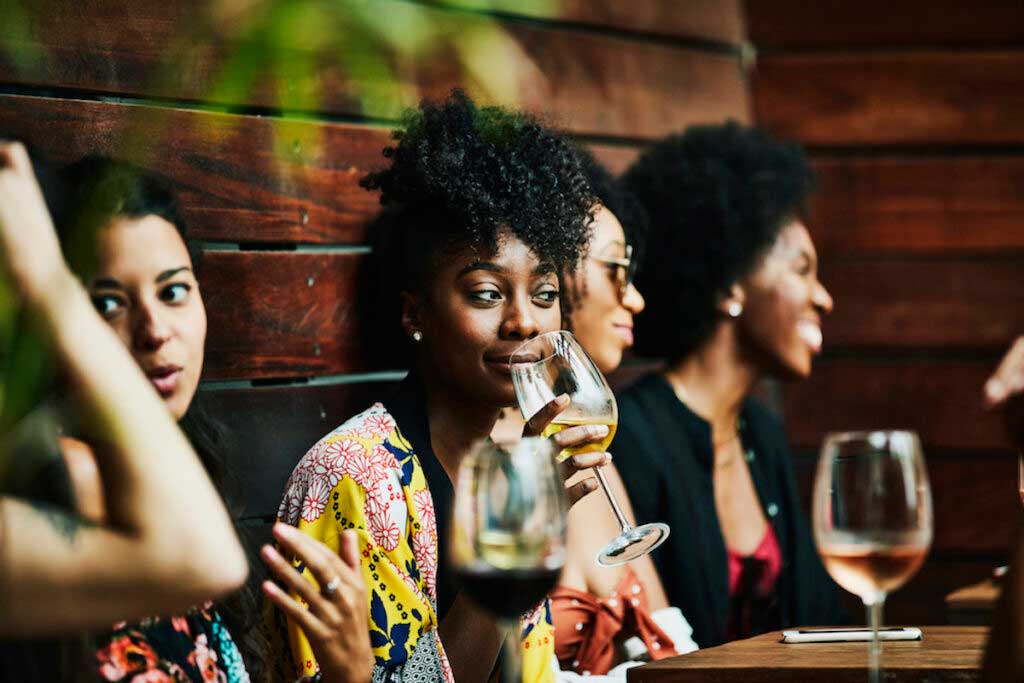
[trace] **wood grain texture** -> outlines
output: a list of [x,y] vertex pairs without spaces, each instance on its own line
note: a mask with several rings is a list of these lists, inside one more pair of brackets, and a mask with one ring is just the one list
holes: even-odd
[[759,124],[786,138],[795,138],[808,145],[878,145],[883,146],[973,144],[1015,144],[1024,141],[1024,51],[981,52],[951,52],[929,51],[860,54],[835,52],[809,55],[765,55],[760,59],[753,79],[754,107]]
[[[162,3],[151,0],[133,3],[127,15],[114,17],[98,3],[83,4],[62,0],[35,12],[34,34],[28,42],[6,33],[13,46],[43,56],[23,70],[0,61],[0,82],[71,88],[103,93],[202,101],[226,105],[249,105],[393,119],[423,96],[442,96],[455,86],[464,86],[481,100],[521,106],[544,115],[555,125],[577,133],[646,138],[657,137],[695,122],[750,119],[746,83],[737,56],[530,23],[503,23],[504,37],[494,32],[495,26],[483,17],[390,0],[377,0],[382,12],[406,16],[424,15],[446,32],[490,49],[487,65],[470,78],[461,69],[453,51],[395,58],[396,81],[390,84],[368,74],[343,74],[334,57],[309,53],[309,36],[299,31],[276,34],[276,49],[316,68],[294,73],[282,80],[263,71],[252,74],[253,89],[216,88],[227,55],[247,45],[223,32],[201,32],[191,37],[175,33],[183,27],[202,26],[205,12],[196,2]],[[175,68],[161,69],[167,58]]]
[[384,164],[381,149],[387,141],[387,133],[378,128],[308,121],[303,122],[103,102],[0,95],[0,133],[27,142],[41,157],[56,163],[69,163],[88,154],[102,154],[135,162],[167,181],[177,195],[191,238],[217,241],[298,242],[361,242],[367,220],[379,209],[378,195],[358,187],[358,180],[367,172]]
[[916,430],[920,435],[926,450],[939,449],[949,452],[967,452],[980,450],[1009,452],[1000,416],[983,410],[982,386],[996,366],[997,357],[990,361],[960,361],[936,359],[843,359],[818,361],[809,379],[788,385],[785,391],[785,421],[791,442],[796,448],[816,450],[827,431],[885,428],[904,428]]
[[[772,681],[802,682],[827,680],[835,683],[861,682],[866,678],[867,643],[823,643],[796,645],[781,643],[779,631],[753,638],[654,662],[628,671],[627,680],[631,683],[684,683],[690,681],[701,681],[758,683]],[[980,681],[980,665],[988,630],[982,627],[932,626],[923,628],[923,638],[919,641],[888,642],[884,644],[885,680],[893,682],[948,681]]]
[[386,381],[322,386],[308,385],[265,387],[245,389],[201,389],[199,396],[208,413],[222,424],[230,435],[229,468],[237,477],[242,499],[245,505],[240,518],[273,520],[277,512],[286,481],[302,456],[323,436],[377,400],[386,399],[395,385]]
[[925,254],[1004,253],[1008,250],[1024,251],[1024,158],[1013,156],[948,156],[910,157],[897,155],[881,157],[815,157],[813,163],[819,177],[820,189],[812,198],[808,225],[818,249],[827,261],[828,255],[873,254]]
[[[1020,499],[1015,485],[1017,461],[1013,454],[981,454],[971,453],[934,455],[926,447],[925,455],[933,497],[934,517],[934,537],[931,550],[946,557],[958,553],[989,556],[995,560],[1006,556],[1013,544],[1016,514],[1020,507]],[[795,458],[794,468],[802,500],[809,520],[819,444]]]
[[1024,257],[968,260],[950,257],[934,260],[921,260],[892,258],[845,261],[824,259],[820,277],[835,301],[835,308],[824,324],[825,341],[829,349],[985,349],[995,353],[1005,350],[1024,327]]
[[359,336],[356,327],[356,281],[360,258],[352,254],[321,253],[212,251],[204,253],[199,279],[208,314],[208,333],[204,379],[275,378],[304,377],[362,370]]
[[479,9],[489,8],[507,15],[559,21],[569,21],[580,24],[676,38],[694,38],[736,43],[743,39],[743,19],[739,0],[637,0],[627,3],[616,0],[563,0],[545,5],[525,3],[520,0],[460,0],[454,1],[442,0],[442,4]]
[[879,0],[863,0],[855,3],[844,0],[821,0],[811,3],[794,0],[746,0],[745,5],[747,29],[750,40],[759,48],[778,49],[905,46],[936,45],[959,46],[1021,43],[1024,39],[1024,6],[1014,1],[988,0],[966,3],[959,0],[902,0],[896,3]]

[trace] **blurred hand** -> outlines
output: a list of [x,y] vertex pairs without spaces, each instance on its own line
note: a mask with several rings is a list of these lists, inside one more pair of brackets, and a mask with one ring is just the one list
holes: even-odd
[[1018,447],[1024,449],[1024,336],[1017,339],[1003,358],[995,372],[985,385],[984,391],[987,408],[1001,408],[1005,410],[1006,428],[1012,442]]
[[261,550],[261,557],[284,587],[300,597],[295,598],[272,581],[263,582],[263,590],[268,599],[303,630],[314,652],[325,682],[368,683],[372,675],[374,660],[369,638],[369,600],[360,565],[357,536],[353,530],[346,530],[341,536],[341,546],[338,554],[319,541],[286,524],[276,523],[273,530],[274,537],[284,550],[304,562],[321,588],[316,588],[304,577],[273,546],[265,545]]
[[[549,437],[559,451],[601,441],[608,436],[609,428],[605,425],[580,425],[567,428]],[[524,437],[539,436],[553,419],[566,409],[570,403],[569,397],[563,394],[552,400],[526,422],[523,433]],[[567,481],[578,472],[611,463],[611,455],[606,452],[592,452],[571,456],[558,465],[563,481]],[[597,478],[592,476],[566,486],[566,492],[571,505],[598,488]]]
[[24,146],[18,142],[0,141],[0,262],[13,279],[16,287],[31,300],[36,300],[48,292],[67,271],[53,224]]

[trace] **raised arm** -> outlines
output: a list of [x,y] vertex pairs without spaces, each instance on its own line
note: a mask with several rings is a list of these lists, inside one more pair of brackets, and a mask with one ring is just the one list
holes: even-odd
[[247,573],[247,563],[226,511],[190,445],[121,342],[95,312],[85,290],[67,268],[27,154],[21,144],[0,142],[0,263],[49,340],[85,414],[102,478],[107,522],[92,526],[65,512],[9,497],[0,497],[0,632],[26,636],[108,626],[114,621],[177,611],[202,600],[215,598],[242,585]]

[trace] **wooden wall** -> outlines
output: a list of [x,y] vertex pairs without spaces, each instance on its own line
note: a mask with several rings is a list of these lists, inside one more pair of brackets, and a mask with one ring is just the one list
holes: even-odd
[[751,91],[757,122],[780,135],[805,142],[821,175],[821,190],[810,212],[810,228],[821,254],[823,281],[835,297],[835,312],[825,323],[826,351],[809,381],[787,388],[784,402],[789,433],[801,455],[799,469],[808,492],[814,456],[826,431],[849,428],[904,427],[916,429],[924,439],[935,503],[936,536],[930,558],[921,573],[890,599],[889,617],[895,622],[944,623],[943,596],[954,588],[978,580],[1005,559],[1020,501],[1015,487],[1016,458],[1006,447],[999,419],[981,409],[981,387],[1001,353],[1024,328],[1024,69],[1024,4],[1013,2],[830,0],[808,3],[793,0],[747,0],[748,35],[759,53]]
[[[505,60],[473,81],[455,67],[451,50],[401,66],[399,81],[365,107],[355,95],[356,84],[330,60],[312,58],[319,68],[273,83],[266,70],[254,72],[252,90],[223,87],[223,66],[255,47],[239,36],[237,18],[210,19],[205,2],[54,0],[45,3],[21,2],[23,21],[0,21],[0,134],[27,140],[43,157],[65,163],[93,151],[131,159],[163,176],[176,188],[193,235],[205,243],[201,282],[209,314],[207,362],[201,396],[236,434],[249,504],[243,518],[257,526],[273,518],[285,480],[295,462],[314,441],[358,409],[396,374],[367,372],[354,329],[358,263],[367,250],[365,224],[377,209],[377,197],[357,187],[360,176],[382,163],[380,151],[402,105],[414,105],[420,93],[438,95],[461,83],[476,92],[498,91],[510,72],[520,79],[506,102],[520,101],[591,146],[616,171],[624,169],[644,142],[691,123],[750,118],[746,79],[741,60],[742,21],[738,0],[565,0],[559,9],[537,10],[534,3],[484,2],[498,10],[490,14],[438,4],[375,0],[375,9],[397,21],[419,11],[452,35],[463,35],[495,17],[510,41]],[[276,35],[273,48],[308,62],[312,27]]]

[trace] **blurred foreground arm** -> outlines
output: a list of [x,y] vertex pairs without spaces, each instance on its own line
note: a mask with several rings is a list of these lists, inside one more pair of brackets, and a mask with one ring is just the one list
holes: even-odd
[[94,448],[102,478],[107,520],[104,526],[92,525],[67,512],[8,497],[0,497],[0,633],[45,634],[108,626],[115,621],[177,611],[235,589],[244,582],[248,568],[228,514],[186,438],[121,342],[96,313],[84,289],[67,267],[25,149],[20,144],[0,141],[0,263],[52,345],[56,358],[70,380],[89,427],[88,439]]

